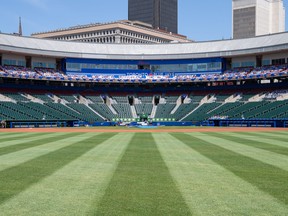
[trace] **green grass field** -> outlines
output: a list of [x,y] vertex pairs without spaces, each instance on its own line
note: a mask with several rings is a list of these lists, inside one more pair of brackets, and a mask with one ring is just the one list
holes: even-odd
[[275,215],[280,216],[288,215],[288,132],[281,131],[277,132],[233,132],[153,133],[61,133],[0,133],[0,215],[6,216],[31,215],[147,215],[206,215]]

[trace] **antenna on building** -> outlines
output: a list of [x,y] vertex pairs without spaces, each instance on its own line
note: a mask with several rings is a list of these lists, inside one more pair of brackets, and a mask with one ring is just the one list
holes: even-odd
[[18,32],[19,36],[22,36],[22,30],[21,17],[19,17],[19,28]]

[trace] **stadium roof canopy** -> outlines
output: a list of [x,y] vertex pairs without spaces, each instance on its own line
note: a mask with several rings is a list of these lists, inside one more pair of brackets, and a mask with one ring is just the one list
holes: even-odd
[[265,53],[287,51],[288,49],[288,32],[245,39],[226,40],[190,43],[151,44],[147,45],[139,44],[93,44],[78,42],[55,41],[55,40],[40,39],[29,37],[22,37],[4,34],[0,34],[0,52],[18,53],[28,55],[37,55],[64,58],[64,57],[102,59],[176,59],[195,58],[218,57],[229,57],[253,54],[255,55]]

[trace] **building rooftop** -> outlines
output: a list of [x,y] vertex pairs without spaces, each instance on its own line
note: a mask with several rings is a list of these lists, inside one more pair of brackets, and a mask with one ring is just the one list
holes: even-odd
[[58,33],[65,34],[65,33],[70,34],[72,30],[73,31],[78,30],[85,31],[89,31],[94,28],[97,27],[102,27],[109,28],[109,26],[112,26],[116,24],[131,26],[139,29],[143,29],[158,33],[160,34],[173,36],[173,37],[177,38],[186,39],[192,42],[192,40],[187,39],[187,36],[166,31],[167,30],[156,28],[158,29],[153,28],[152,25],[139,21],[124,20],[120,20],[118,21],[103,23],[93,23],[82,25],[78,25],[70,27],[57,29],[49,31],[39,32],[31,34],[32,37],[45,37],[47,34],[47,37],[52,36],[60,34]]

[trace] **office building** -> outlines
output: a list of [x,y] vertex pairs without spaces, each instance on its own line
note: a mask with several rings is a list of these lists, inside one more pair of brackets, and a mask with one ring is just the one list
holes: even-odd
[[233,25],[233,38],[235,39],[252,37],[262,35],[277,33],[285,31],[285,9],[283,4],[283,0],[232,0]]
[[168,32],[153,28],[152,25],[138,21],[120,20],[122,21],[118,21],[109,23],[96,23],[85,25],[81,25],[75,26],[68,28],[59,29],[45,32],[37,33],[32,34],[33,37],[41,38],[45,38],[57,40],[74,41],[93,43],[113,43],[120,44],[118,43],[138,44],[169,43],[173,42],[174,43],[182,43],[193,42],[185,36]]
[[151,24],[155,28],[159,28],[170,32],[177,33],[178,31],[178,0],[128,0],[128,20],[136,20],[147,23]]

